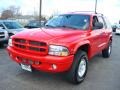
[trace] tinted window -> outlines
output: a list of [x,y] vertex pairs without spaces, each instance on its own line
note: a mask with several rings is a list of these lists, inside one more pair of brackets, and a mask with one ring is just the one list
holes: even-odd
[[95,23],[99,22],[98,21],[98,20],[97,16],[94,16],[93,18],[93,22],[92,23],[93,27],[95,27]]
[[18,22],[3,22],[8,29],[18,29],[23,28]]
[[101,16],[98,17],[99,22],[103,23],[103,28],[107,28],[106,24]]
[[50,26],[55,28],[62,27],[67,27],[72,28],[85,30],[89,28],[90,18],[90,16],[86,15],[72,15],[68,14],[70,15],[62,15],[53,17],[53,18],[46,23],[46,26]]

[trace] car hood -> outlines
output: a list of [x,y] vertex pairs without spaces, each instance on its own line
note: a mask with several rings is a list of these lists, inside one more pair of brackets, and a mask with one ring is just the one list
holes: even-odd
[[86,31],[79,30],[67,29],[59,28],[61,29],[54,29],[50,28],[52,29],[48,28],[50,29],[42,28],[43,29],[37,28],[39,29],[31,29],[25,30],[13,36],[16,37],[20,38],[18,37],[30,40],[41,41],[45,41],[51,43],[61,43],[62,42],[63,43],[68,42],[72,42],[76,40],[78,40],[78,37],[80,40],[80,38],[85,36],[86,35]]
[[7,29],[8,32],[11,32],[16,34],[17,33],[21,31],[25,30],[25,28],[20,28],[18,29]]

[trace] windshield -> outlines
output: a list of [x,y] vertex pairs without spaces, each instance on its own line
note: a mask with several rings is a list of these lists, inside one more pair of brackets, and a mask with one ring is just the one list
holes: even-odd
[[8,29],[18,29],[23,28],[18,22],[3,22]]
[[88,15],[76,15],[70,14],[72,15],[68,14],[70,15],[62,15],[53,17],[52,19],[47,22],[45,26],[47,27],[56,28],[63,27],[61,28],[65,27],[63,28],[68,27],[66,28],[80,29],[85,30],[89,28],[90,18],[90,16]]
[[33,22],[29,22],[27,26],[36,27],[38,27],[43,26],[43,22],[41,22],[41,25],[39,21],[31,21]]

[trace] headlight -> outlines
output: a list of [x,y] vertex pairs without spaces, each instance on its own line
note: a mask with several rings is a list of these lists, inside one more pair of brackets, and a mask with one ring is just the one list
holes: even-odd
[[49,48],[49,55],[62,56],[68,56],[69,55],[69,51],[66,47],[62,46],[60,46],[50,45]]
[[10,38],[8,42],[8,45],[11,46],[12,46],[12,39]]

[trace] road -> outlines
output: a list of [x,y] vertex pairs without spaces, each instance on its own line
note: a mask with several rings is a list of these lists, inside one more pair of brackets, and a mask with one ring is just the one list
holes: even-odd
[[0,90],[120,90],[120,36],[114,36],[113,44],[113,48],[111,57],[107,59],[102,58],[101,54],[99,54],[92,59],[90,63],[89,61],[89,69],[86,78],[83,83],[82,83],[79,85],[74,85],[70,83],[68,83],[64,77],[64,74],[53,74],[40,72],[36,71],[33,73],[28,72],[21,69],[19,65],[18,65],[10,59],[5,48],[0,48]]

